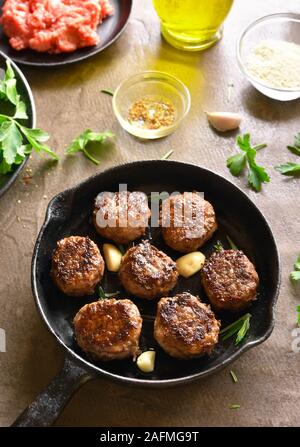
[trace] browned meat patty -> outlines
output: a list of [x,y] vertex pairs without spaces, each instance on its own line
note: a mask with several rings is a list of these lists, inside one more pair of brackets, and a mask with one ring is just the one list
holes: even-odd
[[97,283],[101,281],[104,271],[104,261],[97,246],[92,240],[87,237],[73,236],[57,241],[57,246],[53,253],[52,260],[51,277],[56,284],[65,294],[73,296],[80,296],[92,294]]
[[213,253],[206,262],[202,270],[202,283],[211,303],[216,309],[223,310],[238,311],[248,306],[256,297],[259,278],[254,266],[243,252],[239,250],[224,250],[222,251]]
[[151,214],[148,204],[147,196],[141,192],[129,192],[125,191],[118,193],[111,193],[99,194],[95,201],[95,206],[93,216],[94,225],[98,233],[105,238],[110,239],[118,243],[128,243],[140,237],[144,234],[147,227],[149,218]]
[[209,305],[204,304],[197,298],[189,293],[185,292],[172,297],[161,298],[158,304],[157,314],[154,326],[154,334],[155,338],[159,344],[170,356],[178,358],[187,359],[201,356],[210,353],[214,348],[218,341],[220,323],[216,318]]
[[130,293],[141,298],[150,299],[166,294],[175,287],[177,281],[178,275],[176,264],[170,257],[150,244],[149,241],[145,241],[128,250],[123,257],[119,273],[120,279],[125,289]]
[[84,351],[93,359],[106,361],[131,357],[135,358],[139,350],[139,339],[142,326],[142,319],[136,305],[131,301],[127,299],[115,300],[117,299],[105,299],[103,300],[87,304],[81,308],[74,318],[74,325],[76,341],[83,351]]
[[162,234],[166,244],[175,250],[184,253],[195,251],[211,238],[217,227],[215,212],[211,204],[202,198],[199,194],[191,192],[187,192],[183,194],[178,194],[163,201],[160,216]]

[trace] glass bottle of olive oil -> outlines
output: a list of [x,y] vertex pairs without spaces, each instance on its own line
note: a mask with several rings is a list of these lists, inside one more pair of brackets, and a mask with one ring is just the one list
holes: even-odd
[[221,38],[222,34],[222,24],[229,12],[232,6],[233,0],[153,0],[154,6],[161,21],[161,30],[164,37],[171,45],[181,49],[193,51],[203,50],[211,46]]

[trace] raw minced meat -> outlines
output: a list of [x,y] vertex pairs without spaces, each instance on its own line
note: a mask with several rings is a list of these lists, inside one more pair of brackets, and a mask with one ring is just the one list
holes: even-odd
[[108,0],[6,0],[2,9],[1,23],[3,27],[4,33],[8,36],[11,46],[16,50],[22,50],[28,48],[41,52],[57,53],[72,52],[79,48],[96,45],[99,41],[99,37],[96,31],[97,27],[105,18],[113,13],[113,9]]

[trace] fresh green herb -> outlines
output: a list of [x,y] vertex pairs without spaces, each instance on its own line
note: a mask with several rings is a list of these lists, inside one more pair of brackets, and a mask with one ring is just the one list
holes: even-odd
[[300,306],[298,305],[296,309],[297,311],[297,323],[299,327],[300,325]]
[[300,175],[300,164],[295,163],[291,162],[288,162],[281,165],[275,167],[275,169],[283,175],[295,176]]
[[293,271],[293,273],[292,271],[290,275],[291,279],[293,279],[295,281],[299,281],[300,279],[300,271]]
[[238,381],[238,379],[234,371],[232,370],[231,369],[230,374],[232,379],[234,383],[237,383]]
[[232,175],[237,176],[241,174],[247,165],[248,171],[248,181],[251,187],[256,191],[260,191],[262,183],[266,183],[270,181],[270,177],[262,166],[257,165],[256,161],[256,157],[257,151],[261,149],[266,147],[266,144],[262,144],[256,145],[252,147],[250,143],[250,134],[245,134],[245,135],[237,137],[237,144],[242,152],[232,156],[227,159],[227,165]]
[[[292,162],[286,162],[286,163],[276,166],[275,165],[275,169],[283,175],[292,176],[299,176],[300,174],[300,164]],[[298,133],[295,137],[293,146],[287,146],[288,149],[295,154],[299,156],[300,156],[300,133]]]
[[161,160],[166,160],[173,154],[174,150],[170,150],[161,157]]
[[224,250],[224,248],[221,241],[218,240],[216,244],[215,243],[214,248],[216,252],[220,252]]
[[293,153],[299,156],[300,156],[300,131],[294,138],[294,145],[290,145],[286,147]]
[[110,298],[120,294],[120,291],[118,291],[111,293],[106,293],[102,287],[103,286],[99,286],[98,291],[99,298],[100,300]]
[[10,63],[7,59],[6,64],[6,69],[4,79],[0,81],[0,100],[11,105],[14,110],[14,114],[10,116],[4,114],[0,114],[0,174],[5,174],[11,171],[15,165],[21,164],[26,157],[31,153],[33,149],[39,152],[44,152],[48,154],[53,158],[58,160],[58,156],[47,146],[44,143],[49,139],[49,135],[45,132],[39,129],[30,129],[23,125],[18,120],[23,120],[28,118],[25,104],[22,100],[17,90],[17,84],[14,71]]
[[298,305],[296,309],[297,311],[297,323],[299,327],[300,325],[300,305]]
[[120,251],[122,255],[124,255],[126,251],[125,247],[121,244],[117,244],[117,246]]
[[299,281],[300,279],[300,253],[297,259],[295,264],[294,265],[294,272],[293,270],[290,274],[291,279],[295,281]]
[[94,158],[88,151],[86,147],[90,142],[95,142],[102,143],[108,139],[114,137],[114,133],[107,131],[100,133],[96,133],[89,129],[85,130],[85,131],[72,141],[71,145],[67,149],[66,154],[74,154],[78,152],[82,152],[90,161],[97,165],[101,162]]
[[238,344],[244,339],[248,332],[250,327],[250,319],[252,315],[249,313],[247,313],[233,323],[226,327],[221,330],[220,333],[222,340],[226,340],[236,334],[237,334],[235,342],[236,346]]
[[232,250],[238,250],[238,248],[234,243],[231,238],[227,235],[227,237],[226,235],[229,244]]
[[234,410],[239,409],[240,409],[241,406],[238,404],[231,404],[230,403],[229,408]]
[[102,89],[101,92],[108,95],[113,96],[114,94],[114,92],[110,90],[106,89]]

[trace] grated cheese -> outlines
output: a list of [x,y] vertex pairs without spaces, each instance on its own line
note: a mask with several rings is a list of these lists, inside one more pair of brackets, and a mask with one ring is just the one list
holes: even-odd
[[300,45],[288,41],[272,40],[261,41],[261,43],[253,49],[246,64],[246,68],[249,74],[270,87],[291,89],[294,88],[300,88]]

